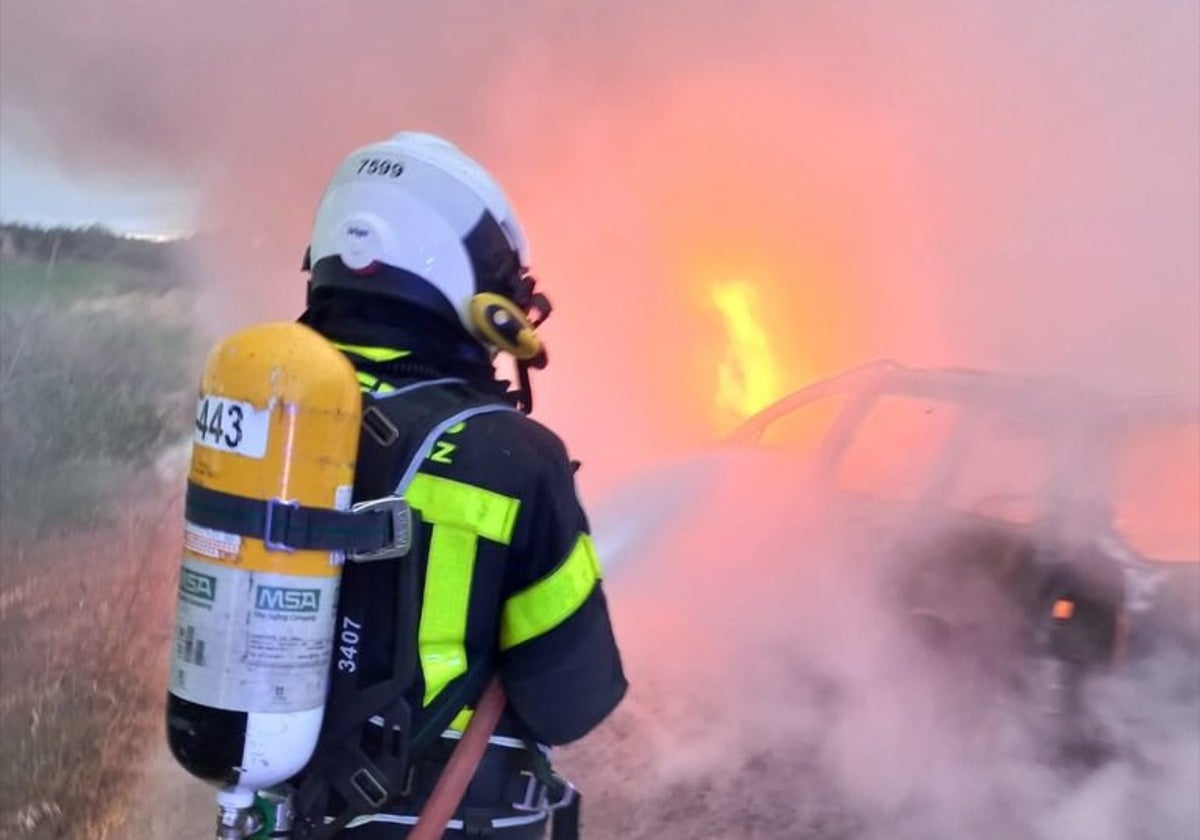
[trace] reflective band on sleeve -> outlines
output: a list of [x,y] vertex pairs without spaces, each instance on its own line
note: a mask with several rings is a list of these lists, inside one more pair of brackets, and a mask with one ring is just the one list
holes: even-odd
[[505,545],[510,541],[520,500],[467,484],[440,477],[417,473],[405,493],[406,499],[432,527],[418,639],[419,653],[425,685],[424,705],[428,706],[447,684],[467,671],[465,641],[470,595],[478,538],[483,537]]
[[506,650],[552,630],[573,614],[585,601],[603,575],[593,543],[588,533],[581,533],[566,560],[552,572],[506,601],[501,618],[500,641],[501,650]]

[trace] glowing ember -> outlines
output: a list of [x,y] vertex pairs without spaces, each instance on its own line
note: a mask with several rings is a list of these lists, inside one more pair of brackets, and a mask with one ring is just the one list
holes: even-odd
[[1053,618],[1059,621],[1066,621],[1071,619],[1074,614],[1075,605],[1073,601],[1066,599],[1059,599],[1052,605],[1052,612]]
[[718,407],[740,419],[748,416],[766,406],[780,395],[780,379],[776,362],[772,355],[766,334],[757,315],[758,305],[754,287],[743,281],[733,281],[713,286],[711,300],[723,317],[727,336],[727,343],[724,355],[719,365],[716,397]]

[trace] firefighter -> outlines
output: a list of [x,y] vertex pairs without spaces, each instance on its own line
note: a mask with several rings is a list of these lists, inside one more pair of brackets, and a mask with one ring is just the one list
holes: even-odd
[[[364,434],[378,447],[402,429],[393,407],[417,406],[437,393],[440,425],[416,462],[390,461],[381,485],[402,488],[412,508],[417,585],[413,605],[395,604],[395,561],[350,562],[345,565],[331,679],[350,680],[360,695],[397,679],[405,613],[412,612],[413,674],[399,697],[379,709],[331,694],[318,753],[299,784],[299,808],[316,801],[349,840],[395,840],[408,835],[472,713],[484,680],[498,676],[508,704],[445,837],[543,838],[554,806],[570,807],[573,790],[548,769],[548,746],[574,741],[588,733],[617,707],[627,687],[601,584],[601,570],[574,483],[575,466],[557,435],[528,416],[532,403],[529,369],[544,366],[547,355],[535,328],[550,312],[550,302],[533,287],[524,233],[501,188],[479,164],[441,137],[409,131],[356,150],[341,163],[319,204],[304,267],[309,272],[307,306],[300,320],[327,338],[353,362],[364,397]],[[342,772],[353,783],[339,794],[312,782],[340,751],[361,750],[363,767]],[[404,776],[384,784],[372,767],[398,767],[396,739],[432,726],[438,736],[403,755]],[[363,487],[382,461],[360,448],[355,498],[376,495]],[[502,353],[515,359],[515,387],[496,376]],[[348,789],[385,803],[349,811]],[[572,834],[571,821],[554,818],[555,836]],[[348,736],[329,741],[339,722]]]

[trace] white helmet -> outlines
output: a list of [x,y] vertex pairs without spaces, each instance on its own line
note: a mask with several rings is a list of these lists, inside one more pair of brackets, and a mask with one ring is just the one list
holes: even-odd
[[353,151],[340,165],[317,208],[306,266],[311,272],[309,286],[310,300],[324,289],[341,289],[374,294],[421,306],[457,320],[475,339],[511,350],[506,337],[516,334],[506,328],[497,334],[490,323],[498,318],[504,328],[512,319],[528,341],[534,342],[528,311],[539,305],[527,273],[528,249],[521,227],[502,189],[480,165],[448,141],[427,133],[405,132]]

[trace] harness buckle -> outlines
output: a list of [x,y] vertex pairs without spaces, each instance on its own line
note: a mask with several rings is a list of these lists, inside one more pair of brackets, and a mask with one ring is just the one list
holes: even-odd
[[271,538],[276,522],[277,515],[282,524],[281,531],[285,536],[287,532],[287,519],[290,510],[298,510],[300,506],[299,501],[280,499],[267,499],[265,503],[265,519],[262,538],[267,551],[295,553],[296,549],[282,540],[276,541]]
[[370,405],[364,411],[362,417],[363,427],[380,446],[386,449],[393,445],[400,437],[399,430],[386,414],[374,405]]
[[378,549],[352,551],[346,552],[347,559],[357,562],[366,562],[403,557],[410,552],[412,541],[412,519],[410,505],[401,497],[393,495],[354,504],[350,509],[351,514],[372,513],[378,511],[390,512],[391,538],[389,543]]
[[[577,790],[572,783],[554,774],[551,782],[544,782],[534,771],[524,770],[520,774],[528,777],[523,798],[520,802],[511,804],[514,811],[533,812],[553,811],[571,805],[577,794]],[[554,799],[551,799],[552,787]]]
[[570,806],[577,797],[577,789],[571,782],[556,776],[557,784],[556,800],[551,801],[548,797],[551,789],[547,786],[543,789],[542,801],[546,809],[552,811]]
[[387,790],[383,783],[374,776],[367,767],[361,767],[351,775],[350,780],[353,787],[360,797],[376,809],[382,807],[389,798]]

